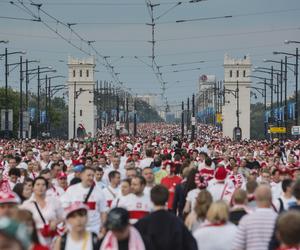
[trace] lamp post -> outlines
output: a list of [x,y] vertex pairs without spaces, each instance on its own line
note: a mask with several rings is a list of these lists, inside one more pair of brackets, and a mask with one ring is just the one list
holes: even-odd
[[[4,54],[0,54],[1,58],[3,55],[5,58],[5,121],[5,133],[4,133],[6,138],[9,138],[9,127],[8,114],[9,116],[8,107],[8,102],[9,104],[8,97],[8,80],[9,70],[8,57],[9,55],[18,54],[24,54],[27,52],[21,51],[8,52],[8,50],[9,49],[5,48],[5,52]],[[3,43],[7,43],[7,41],[3,41]]]
[[[273,54],[275,55],[279,55],[281,54],[290,56],[294,56],[295,58],[295,85],[296,83],[295,92],[295,125],[298,126],[298,67],[299,53],[298,48],[296,48],[296,52],[295,54],[283,52],[274,51]],[[294,43],[298,43],[297,41],[293,41]]]
[[192,143],[194,141],[195,133],[195,127],[196,123],[195,114],[195,96],[193,93],[192,98],[192,124],[191,139]]
[[181,104],[182,108],[181,106],[182,109],[181,116],[181,136],[183,139],[184,135],[184,101],[182,101],[182,106]]

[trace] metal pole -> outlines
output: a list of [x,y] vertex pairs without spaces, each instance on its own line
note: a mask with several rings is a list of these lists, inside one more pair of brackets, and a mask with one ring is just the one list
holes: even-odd
[[276,85],[277,91],[276,95],[277,93],[277,127],[279,127],[279,112],[280,114],[279,107],[280,109],[279,102],[279,75],[278,73],[276,74],[277,78],[277,83]]
[[284,85],[285,99],[284,97],[285,107],[284,113],[285,119],[284,119],[285,121],[285,126],[287,129],[288,117],[288,110],[287,95],[287,62],[288,64],[287,60],[287,56],[285,56],[285,60],[284,65],[285,63],[284,76]]
[[22,64],[23,64],[22,60],[22,56],[20,56],[20,98],[19,102],[20,105],[19,110],[20,108],[19,113],[19,119],[20,117],[19,124],[19,130],[20,128],[19,133],[20,133],[19,138],[22,139],[23,137],[23,96],[22,92],[23,88],[23,73]]
[[[26,74],[25,72],[25,110],[27,113],[28,119],[30,120],[28,112],[28,107],[29,109],[28,102],[28,87],[29,83],[28,66],[28,59],[26,59],[25,70]],[[28,127],[27,128],[28,130],[26,130],[26,138],[28,138],[29,137],[29,124],[27,124]]]
[[236,110],[237,114],[236,112],[237,120],[237,125],[238,129],[240,127],[239,114],[239,82],[237,81],[236,95],[237,103],[237,112]]
[[117,93],[117,103],[116,107],[117,111],[116,118],[116,135],[118,139],[120,136],[120,123],[119,110],[120,112],[119,108],[119,104],[120,106],[119,101],[119,93]]
[[40,117],[40,66],[38,66],[38,83],[37,98],[37,115],[36,130],[36,136],[38,139],[39,135],[39,131]]
[[126,128],[129,134],[129,104],[128,95],[126,91],[125,95],[126,105]]
[[187,121],[186,119],[187,126],[187,130],[189,130],[190,126],[189,120],[190,112],[190,100],[191,99],[187,98],[187,119],[186,117]]
[[135,97],[134,102],[134,136],[138,135],[137,134],[137,101]]
[[295,125],[298,126],[298,59],[299,55],[298,48],[296,48],[296,56],[295,73],[295,80],[296,84],[295,103],[296,101],[295,108]]
[[[265,78],[264,81],[264,113],[266,116],[267,106],[267,99],[266,101],[267,95],[266,80]],[[265,120],[264,125],[265,123],[264,129],[264,133],[266,139],[267,137],[267,127],[268,121]]]
[[45,131],[47,134],[48,130],[47,132],[48,128],[48,78],[46,74],[45,81],[45,110],[46,114],[45,115],[46,117],[45,126],[46,124],[45,128],[46,126]]
[[73,107],[74,105],[73,114],[73,137],[75,140],[76,136],[76,100],[77,96],[75,95],[77,95],[76,91],[77,93],[76,88],[76,82],[74,82],[74,103]]
[[184,103],[182,100],[182,106],[181,121],[181,136],[183,139],[184,135]]
[[195,96],[193,93],[192,98],[192,126],[191,137],[191,141],[194,141],[195,133]]
[[274,121],[274,117],[273,104],[273,66],[271,66],[271,79],[270,83],[271,93],[271,123],[272,125]]
[[47,118],[48,116],[47,122],[48,120],[48,127],[47,132],[50,133],[51,136],[51,78],[49,78],[48,85],[48,114]]
[[[281,58],[280,65],[280,107],[282,110],[283,104],[283,61]],[[283,116],[281,120],[281,126],[283,126],[284,116]],[[284,113],[284,108],[283,111]]]
[[5,49],[5,138],[9,138],[9,121],[8,100],[8,76],[9,72],[8,67],[8,52],[6,47]]

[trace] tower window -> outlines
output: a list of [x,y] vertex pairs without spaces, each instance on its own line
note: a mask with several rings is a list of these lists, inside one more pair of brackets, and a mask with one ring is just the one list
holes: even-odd
[[82,110],[80,110],[80,116],[84,115],[83,114]]
[[237,69],[236,74],[237,79],[239,76],[239,71]]
[[244,70],[243,73],[243,77],[246,77],[246,70]]
[[86,70],[86,77],[89,77],[89,70]]
[[80,70],[80,77],[82,77],[82,70]]
[[76,72],[77,71],[73,70],[73,79],[76,75]]
[[232,70],[230,70],[230,71],[229,74],[230,72],[230,77],[232,77]]

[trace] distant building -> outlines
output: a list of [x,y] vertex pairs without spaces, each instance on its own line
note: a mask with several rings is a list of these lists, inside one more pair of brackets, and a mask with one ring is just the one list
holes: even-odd
[[[250,80],[251,68],[252,66],[250,56],[246,56],[242,59],[235,59],[230,57],[229,55],[225,54],[224,61],[224,77],[225,99],[222,116],[223,120],[223,132],[224,136],[228,136],[233,139],[234,130],[238,125],[241,129],[242,133],[242,139],[250,139],[250,94],[251,78]],[[239,119],[237,116],[237,106],[239,106]],[[236,101],[239,99],[239,102]]]
[[95,62],[94,58],[89,58],[81,60],[69,57],[68,62],[68,66],[69,70],[68,75],[68,80],[67,82],[69,90],[69,113],[69,127],[68,125],[69,131],[68,132],[69,138],[75,138],[84,136],[84,133],[90,133],[94,136],[96,131],[97,117],[96,107],[94,104],[94,90],[95,86],[94,75]]

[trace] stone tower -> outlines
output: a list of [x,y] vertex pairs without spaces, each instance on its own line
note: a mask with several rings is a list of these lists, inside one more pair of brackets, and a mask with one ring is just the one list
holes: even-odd
[[68,83],[69,103],[69,115],[68,134],[69,138],[75,138],[84,136],[84,131],[87,133],[91,132],[94,137],[96,130],[96,123],[97,119],[96,114],[96,108],[94,104],[94,89],[95,85],[94,76],[95,61],[94,58],[89,58],[81,60],[70,57],[68,59],[68,78],[67,85]]
[[[251,81],[250,77],[252,64],[249,55],[246,56],[242,59],[235,59],[230,57],[229,55],[225,54],[224,61],[224,77],[225,99],[225,103],[223,109],[223,135],[234,139],[234,133],[235,129],[238,125],[241,129],[241,139],[250,139],[250,91]],[[239,110],[239,118],[237,115],[237,110]]]

